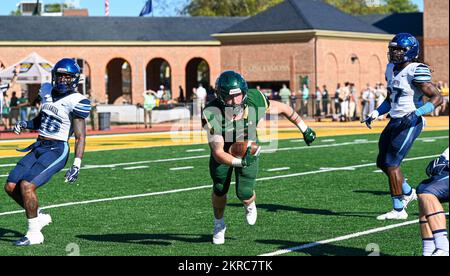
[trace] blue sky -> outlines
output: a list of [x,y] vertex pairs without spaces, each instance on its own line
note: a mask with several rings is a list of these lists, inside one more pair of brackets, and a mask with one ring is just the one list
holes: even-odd
[[[110,10],[110,16],[138,16],[146,0],[109,0]],[[176,16],[181,8],[190,0],[153,0],[154,10],[154,16]],[[104,16],[104,0],[72,0],[72,2],[77,2],[83,8],[88,8],[91,16]],[[13,9],[14,11],[19,0],[0,0],[0,15],[8,15]],[[45,4],[52,3],[58,3],[65,2],[65,0],[42,0]],[[423,0],[412,0],[415,4],[419,5],[420,10],[423,11]]]

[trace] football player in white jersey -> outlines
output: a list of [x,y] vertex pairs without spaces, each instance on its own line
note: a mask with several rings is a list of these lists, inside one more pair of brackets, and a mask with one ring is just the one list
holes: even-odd
[[417,193],[419,198],[420,222],[420,226],[423,248],[423,256],[449,256],[449,244],[446,217],[444,209],[441,202],[449,202],[449,147],[438,158],[430,162],[426,169],[426,174],[430,177],[421,182],[417,189]]
[[[379,154],[377,160],[377,166],[388,176],[393,206],[393,210],[378,217],[377,220],[407,219],[408,215],[405,210],[410,202],[417,199],[416,191],[407,183],[400,169],[400,165],[424,127],[424,120],[422,116],[433,112],[435,108],[442,104],[442,98],[438,90],[432,83],[431,72],[427,65],[417,62],[419,54],[419,43],[415,37],[407,33],[401,33],[396,35],[389,44],[389,62],[386,72],[386,79],[388,83],[388,96],[378,109],[372,112],[364,121],[370,129],[371,123],[380,116],[389,113],[390,121],[380,136],[379,145]],[[419,106],[419,99],[424,95],[430,99],[426,104]]]
[[85,120],[88,116],[91,107],[90,102],[86,97],[75,91],[80,79],[80,68],[73,59],[61,59],[52,70],[52,83],[43,84],[39,93],[42,103],[41,111],[35,119],[28,121],[18,121],[14,128],[15,134],[20,134],[23,129],[37,130],[39,134],[37,141],[21,152],[30,152],[21,159],[10,173],[5,186],[5,190],[9,196],[25,209],[28,220],[28,230],[25,236],[16,242],[17,247],[44,243],[44,237],[40,230],[52,221],[50,215],[44,213],[38,207],[38,201],[35,190],[48,182],[52,176],[62,170],[68,161],[69,153],[68,141],[73,132],[75,136],[75,157],[73,165],[67,172],[65,176],[65,181],[71,183],[77,180],[85,148],[86,130]]

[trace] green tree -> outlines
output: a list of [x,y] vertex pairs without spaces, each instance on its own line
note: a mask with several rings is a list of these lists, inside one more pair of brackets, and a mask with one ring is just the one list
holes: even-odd
[[418,12],[419,10],[418,6],[414,4],[409,0],[387,0],[386,3],[387,8],[388,12],[398,13],[413,12]]
[[44,7],[45,12],[50,12],[48,13],[57,12],[62,12],[62,9],[69,8],[69,5],[65,3],[61,4],[57,3],[53,4],[46,4]]
[[347,13],[354,15],[374,14],[381,13],[379,14],[388,13],[416,12],[418,12],[418,6],[412,3],[411,0],[324,0],[328,3]]
[[[195,16],[252,16],[284,1],[282,0],[223,0],[219,1],[215,0],[191,0],[180,13]],[[324,1],[336,7],[342,11],[354,15],[361,15],[365,14],[414,12],[418,12],[418,7],[409,0],[326,0]]]
[[10,16],[21,16],[22,14],[20,10],[19,9],[15,9],[17,10],[14,10],[10,12]]
[[283,1],[284,0],[223,0],[219,1],[215,0],[192,0],[186,6],[183,10],[181,14],[188,14],[192,16],[252,16],[269,8]]

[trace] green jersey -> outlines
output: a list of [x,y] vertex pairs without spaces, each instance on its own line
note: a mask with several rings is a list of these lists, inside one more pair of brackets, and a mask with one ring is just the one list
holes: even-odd
[[241,119],[237,120],[230,119],[225,116],[226,111],[226,107],[223,107],[218,99],[208,103],[202,113],[202,121],[203,125],[211,134],[220,135],[224,138],[226,151],[234,142],[239,141],[248,140],[257,141],[257,133],[256,129],[259,121],[264,118],[270,104],[268,99],[263,93],[256,89],[249,89],[247,94],[246,105]]

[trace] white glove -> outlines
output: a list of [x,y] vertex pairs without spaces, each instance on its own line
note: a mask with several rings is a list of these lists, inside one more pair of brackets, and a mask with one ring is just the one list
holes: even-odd
[[374,111],[370,113],[368,117],[363,121],[370,130],[372,127],[371,125],[373,121],[377,119],[379,116],[379,112],[376,110],[374,110]]
[[21,135],[20,134],[24,128],[25,130],[27,126],[27,123],[24,121],[18,121],[15,125],[13,131],[14,129],[14,131],[17,135]]

